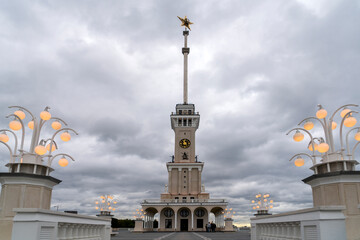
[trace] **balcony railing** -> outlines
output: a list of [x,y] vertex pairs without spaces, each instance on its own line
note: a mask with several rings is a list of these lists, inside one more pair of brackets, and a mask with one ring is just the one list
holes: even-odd
[[345,207],[339,206],[319,207],[272,215],[260,216],[251,219],[251,240],[273,240],[277,239],[290,240],[305,240],[309,239],[314,240],[333,240],[346,239],[345,222],[345,218],[342,212]]
[[143,201],[142,204],[153,204],[170,203],[227,203],[226,199],[147,199]]
[[22,209],[18,208],[13,210],[16,212],[13,222],[13,229],[12,240],[36,240],[40,239],[53,240],[68,240],[72,239],[83,240],[87,240],[91,239],[98,240],[110,240],[111,226],[110,219],[66,213],[52,211],[43,209],[24,208]]

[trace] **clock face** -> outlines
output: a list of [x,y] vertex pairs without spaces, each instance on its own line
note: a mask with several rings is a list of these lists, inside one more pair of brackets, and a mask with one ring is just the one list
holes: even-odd
[[190,140],[186,139],[181,139],[179,143],[180,147],[185,148],[186,148],[190,147],[191,143]]

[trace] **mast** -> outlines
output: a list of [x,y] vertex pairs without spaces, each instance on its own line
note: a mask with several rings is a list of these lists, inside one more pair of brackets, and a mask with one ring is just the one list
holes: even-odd
[[189,35],[189,31],[185,29],[185,31],[183,31],[184,39],[184,47],[182,48],[182,52],[184,56],[184,85],[183,96],[184,104],[188,104],[188,55],[190,51],[190,48],[187,47],[187,36]]

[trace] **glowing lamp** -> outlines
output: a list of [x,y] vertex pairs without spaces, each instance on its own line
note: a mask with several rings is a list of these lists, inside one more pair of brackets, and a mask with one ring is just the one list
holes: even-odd
[[324,109],[322,108],[318,110],[316,114],[316,117],[320,119],[322,119],[326,117],[327,115],[327,111]]
[[58,164],[62,167],[66,167],[68,164],[68,160],[64,157],[62,158],[58,161]]
[[267,199],[264,199],[264,202],[267,202]]
[[100,207],[95,207],[96,210],[100,209],[98,208]]
[[115,211],[115,208],[112,208],[113,211]]
[[270,207],[271,208],[273,208],[272,204]]
[[360,141],[360,132],[358,131],[355,135],[354,137],[356,141]]
[[28,127],[31,129],[35,128],[34,127],[34,121],[30,121],[28,124]]
[[304,165],[304,159],[303,159],[299,156],[295,161],[295,163],[294,161],[295,166],[300,167]]
[[25,118],[25,113],[23,111],[19,110],[17,111],[16,112],[15,110],[14,115],[18,116],[21,120]]
[[[312,151],[313,151],[313,148],[311,142],[310,143],[308,147],[309,150]],[[314,143],[314,150],[316,151],[318,148],[318,144]]]
[[40,114],[40,118],[45,121],[51,119],[51,114],[47,111],[42,111]]
[[270,200],[270,203],[273,203],[273,200]]
[[337,125],[337,123],[333,121],[332,124],[332,130],[336,129]]
[[347,127],[353,127],[356,123],[357,122],[356,118],[352,117],[347,117],[344,121],[344,125]]
[[257,209],[259,209],[259,206],[256,206]]
[[5,132],[4,132],[0,134],[0,141],[5,143],[9,141],[9,138]]
[[299,142],[303,140],[304,139],[304,135],[299,131],[297,130],[293,137],[294,141]]
[[304,125],[304,129],[309,130],[310,130],[314,127],[314,123],[310,121],[307,121]]
[[65,141],[66,142],[70,140],[71,139],[71,135],[66,131],[67,132],[63,132],[60,136],[61,140]]
[[44,155],[47,151],[47,150],[43,145],[39,145],[35,147],[35,153],[39,155]]
[[255,210],[256,208],[254,205],[253,209]]
[[255,200],[252,200],[252,203],[255,203]]
[[326,143],[321,143],[318,145],[318,149],[317,149],[320,153],[324,153],[328,151],[329,149],[329,145]]
[[96,200],[95,204],[99,204],[98,200],[97,202]]
[[112,202],[115,204],[117,204],[117,201]]
[[[56,147],[54,143],[53,143],[51,152],[54,152],[56,149]],[[49,151],[50,153],[50,145],[52,144],[48,143],[50,144],[47,144],[46,148],[48,152]]]
[[[344,108],[341,112],[340,114],[343,119],[344,117],[347,113],[351,111],[350,109],[346,108]],[[352,113],[348,114],[351,115],[351,114]]]
[[60,122],[58,121],[54,121],[51,125],[54,130],[58,130],[61,129],[62,126]]
[[20,130],[22,127],[20,122],[16,120],[14,120],[10,122],[9,125],[10,129],[14,130],[15,131]]

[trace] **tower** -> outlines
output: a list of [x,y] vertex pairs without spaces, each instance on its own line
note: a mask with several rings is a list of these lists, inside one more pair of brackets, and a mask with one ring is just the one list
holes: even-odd
[[195,150],[195,133],[199,126],[200,116],[198,112],[195,112],[195,105],[188,103],[188,56],[191,50],[187,45],[187,40],[189,33],[191,23],[188,18],[179,18],[185,28],[183,32],[184,40],[184,45],[182,52],[184,57],[183,96],[183,103],[176,104],[176,111],[170,114],[171,127],[174,131],[175,139],[174,154],[171,161],[166,163],[168,174],[168,184],[165,185],[165,191],[161,195],[159,200],[150,199],[145,201],[141,204],[145,214],[144,225],[144,231],[152,231],[154,218],[155,214],[159,213],[159,231],[205,231],[205,224],[210,221],[210,213],[214,214],[215,220],[218,230],[226,231],[230,228],[225,228],[224,212],[228,203],[223,199],[210,199],[209,194],[205,192],[205,188],[201,180],[204,163],[198,160]]

